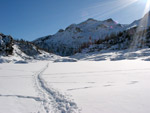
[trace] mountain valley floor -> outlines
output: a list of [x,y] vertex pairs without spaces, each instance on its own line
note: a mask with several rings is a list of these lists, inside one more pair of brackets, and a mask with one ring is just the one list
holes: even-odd
[[150,77],[150,66],[149,68],[150,62],[148,61],[143,61],[137,59],[137,60],[108,61],[87,61],[67,62],[63,62],[41,61],[24,64],[17,64],[9,63],[0,64],[0,112],[3,113],[53,113],[111,113],[146,113],[150,112],[149,106],[150,104],[150,81],[149,83]]

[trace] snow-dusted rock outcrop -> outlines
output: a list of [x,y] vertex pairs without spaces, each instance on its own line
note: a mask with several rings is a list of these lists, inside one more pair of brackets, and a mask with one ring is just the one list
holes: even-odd
[[28,41],[22,40],[14,40],[11,36],[5,35],[1,33],[0,36],[0,63],[6,62],[10,62],[23,63],[34,60],[55,60],[60,57],[59,56],[52,54],[40,49],[32,43]]

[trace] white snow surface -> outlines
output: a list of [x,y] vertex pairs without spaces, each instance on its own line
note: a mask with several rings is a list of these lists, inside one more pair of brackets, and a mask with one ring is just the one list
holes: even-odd
[[77,113],[78,111],[76,103],[72,101],[69,97],[62,94],[58,91],[48,86],[46,82],[42,79],[42,75],[43,73],[48,67],[49,62],[40,61],[35,63],[21,64],[0,64],[0,113]]
[[127,60],[137,60],[150,61],[150,48],[145,48],[143,49],[129,49],[117,51],[113,50],[106,50],[91,52],[87,52],[90,50],[86,49],[88,50],[84,49],[86,50],[81,52],[83,53],[78,53],[72,56],[69,57],[72,58],[82,61],[103,61],[108,60],[112,61]]
[[149,84],[150,75],[149,77],[150,69],[150,62],[138,59],[136,60],[132,60],[110,61],[109,60],[103,61],[88,61],[66,62],[61,62],[43,61],[35,62],[24,64],[17,64],[9,63],[0,64],[0,113],[149,113],[150,111],[149,107],[150,103],[150,89]]
[[54,87],[54,88],[71,95],[74,100],[80,108],[81,109],[81,113],[146,113],[150,112],[149,107],[148,107],[150,103],[149,98],[150,98],[149,77],[150,68],[149,67],[150,62],[140,61],[129,61],[126,60],[122,61],[115,61],[117,62],[105,61],[98,62],[92,61],[82,61],[74,63],[57,63],[51,64],[48,70],[47,70],[43,73],[43,77],[47,82],[50,85]]

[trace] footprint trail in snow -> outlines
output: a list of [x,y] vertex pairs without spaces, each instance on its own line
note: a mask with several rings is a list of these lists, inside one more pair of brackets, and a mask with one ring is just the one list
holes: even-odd
[[43,72],[49,67],[49,62],[42,70],[34,75],[35,85],[36,88],[38,92],[41,99],[45,101],[42,101],[42,105],[43,105],[46,112],[47,113],[78,113],[79,111],[78,107],[77,107],[76,103],[71,100],[66,96],[61,94],[60,92],[55,90],[55,89],[49,87],[45,81],[42,77]]

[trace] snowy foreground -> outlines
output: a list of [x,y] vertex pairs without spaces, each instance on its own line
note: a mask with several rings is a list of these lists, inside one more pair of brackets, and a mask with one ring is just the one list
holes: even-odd
[[0,64],[0,113],[79,113],[77,112],[86,113],[149,113],[150,111],[149,107],[150,103],[150,61],[130,60],[124,60],[122,61],[89,61],[67,62],[55,62],[41,61],[32,63],[24,64]]

